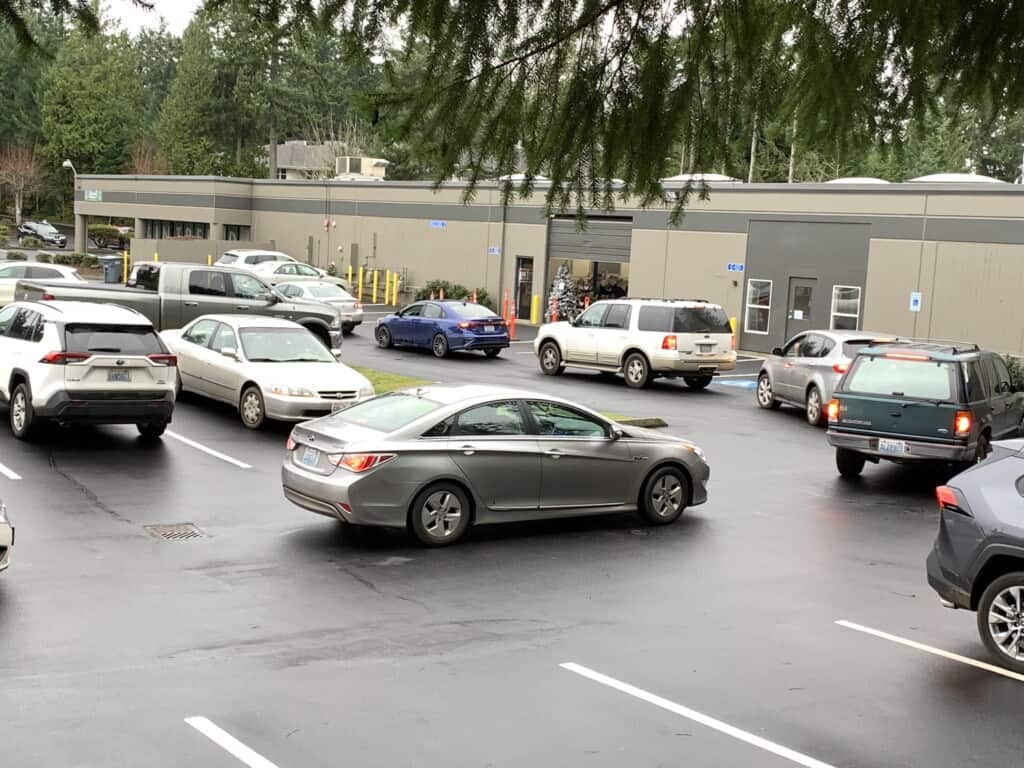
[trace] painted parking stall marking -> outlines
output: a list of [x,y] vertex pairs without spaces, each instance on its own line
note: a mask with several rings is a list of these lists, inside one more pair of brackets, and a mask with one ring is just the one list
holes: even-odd
[[231,457],[225,454],[210,448],[170,430],[167,430],[164,435],[198,450],[242,469],[252,469],[251,465]]
[[998,666],[967,657],[869,627],[844,620],[836,620],[835,624],[842,627],[869,635],[917,650],[993,673],[1020,682],[1024,682],[1024,675],[1012,671]]
[[567,662],[559,666],[564,669],[673,713],[726,735],[807,768],[834,768],[834,766],[781,745],[649,692],[572,662]]
[[23,479],[22,477],[3,463],[0,463],[0,474],[9,480],[15,481]]
[[195,729],[250,768],[279,768],[275,764],[262,756],[203,716],[185,717],[184,722]]

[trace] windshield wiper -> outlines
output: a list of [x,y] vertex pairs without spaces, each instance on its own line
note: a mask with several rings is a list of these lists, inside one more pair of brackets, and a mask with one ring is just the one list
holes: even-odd
[[298,357],[296,358],[291,358],[285,362],[332,362],[322,358],[306,357]]
[[263,357],[249,357],[248,360],[250,362],[285,362],[279,359]]

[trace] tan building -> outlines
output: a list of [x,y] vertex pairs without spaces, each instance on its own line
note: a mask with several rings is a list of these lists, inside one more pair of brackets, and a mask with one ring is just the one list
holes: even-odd
[[613,214],[595,212],[585,231],[578,231],[574,217],[545,216],[542,188],[530,199],[503,207],[498,185],[481,184],[470,204],[463,204],[464,185],[450,184],[435,192],[427,182],[278,181],[198,177],[78,175],[76,193],[76,250],[81,250],[88,216],[117,216],[135,220],[134,257],[204,259],[242,241],[270,245],[322,267],[333,262],[343,274],[349,266],[401,271],[408,292],[436,277],[486,289],[496,297],[508,290],[522,319],[529,319],[532,296],[544,301],[557,264],[568,263],[581,288],[595,298],[618,295],[699,298],[720,303],[739,320],[742,348],[766,352],[794,333],[810,327],[854,327],[913,336],[977,342],[1000,352],[1024,352],[1024,187],[999,184],[914,183],[879,185],[713,184],[709,201],[693,199],[677,227],[669,224],[669,208],[619,207]]

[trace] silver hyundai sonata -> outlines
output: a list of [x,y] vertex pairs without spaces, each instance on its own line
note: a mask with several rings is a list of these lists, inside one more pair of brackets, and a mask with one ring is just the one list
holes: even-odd
[[444,546],[458,541],[470,525],[617,512],[638,511],[652,524],[673,523],[687,507],[706,502],[709,468],[700,447],[682,439],[617,424],[584,407],[552,396],[497,387],[469,386],[431,386],[384,395],[349,406],[342,411],[295,427],[289,437],[281,474],[284,496],[302,508],[355,525],[406,527],[426,546]]

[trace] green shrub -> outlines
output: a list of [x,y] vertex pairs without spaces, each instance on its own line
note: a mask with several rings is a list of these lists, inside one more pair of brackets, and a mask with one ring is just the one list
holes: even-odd
[[96,269],[100,267],[100,260],[95,256],[87,254],[75,254],[75,256],[80,256],[81,258],[79,265],[84,268]]
[[54,258],[53,254],[46,252],[39,252],[36,256],[36,261],[40,263],[48,264],[52,262]]
[[26,248],[39,248],[43,246],[43,242],[38,238],[32,235],[28,235],[19,239],[19,244]]
[[71,255],[64,253],[58,253],[54,255],[52,260],[54,264],[67,266],[71,265]]
[[10,230],[9,231],[8,225],[4,224],[0,224],[0,242],[6,239]]
[[[432,280],[425,284],[414,296],[417,301],[430,298],[431,294],[439,298],[442,290],[446,299],[468,299],[472,297],[473,291],[460,284],[454,284],[444,280]],[[477,303],[494,311],[498,311],[496,305],[485,289],[477,288]]]
[[124,248],[133,235],[130,230],[123,233],[118,227],[107,224],[95,224],[88,227],[88,237],[97,247],[118,248]]
[[329,262],[326,268],[327,274],[332,277],[336,277],[338,273],[337,265],[333,262]]
[[1004,359],[1010,375],[1011,384],[1016,391],[1024,391],[1024,360],[1020,357],[1009,355],[1005,355]]
[[23,261],[27,260],[27,256],[24,252],[11,250],[13,251],[8,251],[7,260],[14,261]]

